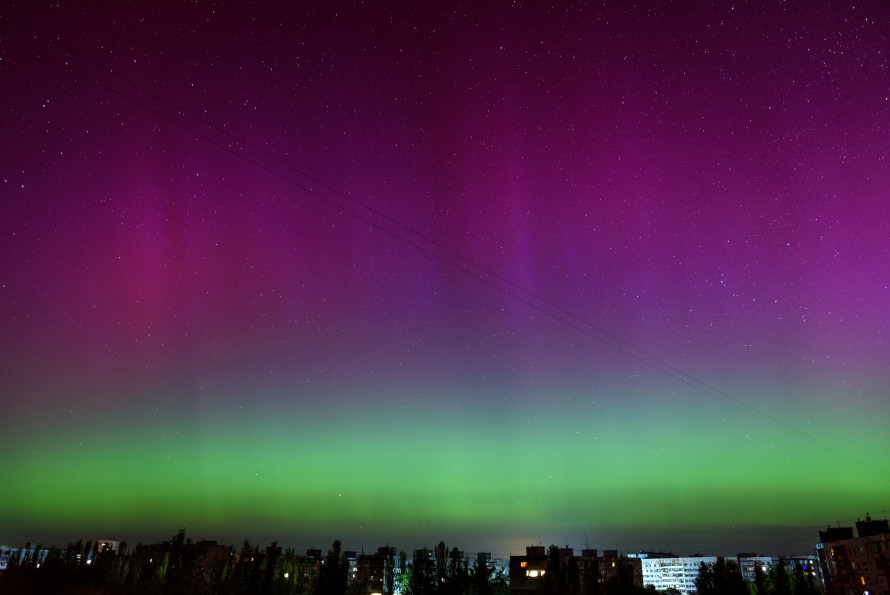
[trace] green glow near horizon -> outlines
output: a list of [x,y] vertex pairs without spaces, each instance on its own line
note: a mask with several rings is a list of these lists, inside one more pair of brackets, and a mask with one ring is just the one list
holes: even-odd
[[[289,527],[336,532],[355,524],[384,531],[455,529],[487,526],[528,530],[583,526],[648,527],[785,524],[790,520],[822,526],[824,519],[857,511],[884,498],[887,486],[875,481],[853,491],[843,487],[861,482],[863,466],[747,416],[717,417],[710,410],[692,418],[671,417],[669,407],[652,407],[636,415],[631,404],[621,410],[574,407],[544,402],[518,405],[498,423],[497,412],[445,402],[435,412],[356,404],[338,410],[299,412],[278,405],[246,411],[237,405],[220,406],[197,417],[166,415],[110,434],[91,427],[50,435],[36,431],[8,466],[16,481],[6,490],[5,511],[38,527],[63,527],[75,524],[128,527],[135,518],[165,527],[196,526],[209,533],[216,529]],[[888,438],[873,431],[847,436],[846,452],[885,452]],[[829,414],[810,424],[811,435],[830,435],[833,419]],[[826,469],[830,471],[834,488],[826,487]],[[473,424],[474,416],[486,416],[485,423]]]

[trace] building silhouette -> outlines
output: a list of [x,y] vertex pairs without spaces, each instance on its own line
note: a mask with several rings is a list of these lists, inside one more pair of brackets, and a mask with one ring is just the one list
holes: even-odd
[[[641,559],[619,556],[617,550],[603,550],[601,554],[595,549],[583,549],[580,556],[575,556],[573,547],[557,548],[551,545],[550,552],[555,549],[556,557],[560,566],[560,572],[564,574],[572,569],[577,573],[577,577],[566,577],[570,580],[576,580],[583,592],[585,588],[584,581],[596,576],[598,581],[603,583],[624,578],[636,587],[643,587],[643,577]],[[539,592],[546,581],[548,572],[553,572],[552,565],[554,561],[547,549],[542,546],[527,546],[525,556],[511,556],[509,562],[509,579],[511,595],[531,595]]]
[[828,527],[826,531],[819,532],[821,542],[817,546],[817,552],[821,566],[826,595],[844,595],[851,593],[875,595],[890,594],[888,579],[890,575],[890,527],[887,520],[873,520],[867,515],[864,521],[860,520],[856,521],[856,531],[858,536],[854,537],[852,527]]

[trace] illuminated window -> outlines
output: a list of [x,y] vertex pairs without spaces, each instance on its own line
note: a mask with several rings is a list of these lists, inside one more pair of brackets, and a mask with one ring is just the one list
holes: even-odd
[[520,568],[526,568],[527,566],[527,562],[525,561],[520,562]]

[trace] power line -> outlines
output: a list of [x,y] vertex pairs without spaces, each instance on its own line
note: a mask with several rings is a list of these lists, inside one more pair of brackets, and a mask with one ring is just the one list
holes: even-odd
[[[88,80],[103,89],[253,166],[321,201],[362,221],[443,263],[525,304],[531,308],[670,377],[707,396],[811,445],[864,466],[868,466],[867,462],[815,436],[810,435],[783,421],[669,363],[664,359],[636,346],[585,318],[579,316],[543,296],[512,281],[504,276],[354,197],[195,113],[179,105],[13,17],[0,15],[5,22],[13,22],[32,36],[32,42],[13,36],[11,40],[26,49]],[[100,76],[109,76],[126,84],[157,104],[153,106],[144,98],[134,96],[103,80]],[[41,39],[64,52],[67,57],[59,57],[35,46],[33,42]],[[87,73],[83,66],[74,66],[67,56],[73,57],[99,70],[99,75]],[[263,162],[247,152],[252,152],[269,162]],[[175,116],[165,112],[166,107],[175,111]],[[297,180],[286,172],[297,175],[305,181]],[[185,119],[191,119],[196,124],[188,124]],[[280,172],[273,164],[285,169]]]

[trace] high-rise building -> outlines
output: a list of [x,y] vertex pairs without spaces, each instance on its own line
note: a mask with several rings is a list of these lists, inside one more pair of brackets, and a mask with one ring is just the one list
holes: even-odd
[[643,586],[653,585],[656,590],[665,590],[672,588],[677,590],[684,595],[691,592],[695,592],[695,580],[698,575],[701,564],[712,565],[716,564],[717,558],[713,556],[701,556],[685,557],[673,556],[651,557],[647,554],[636,554],[632,555],[641,559]]
[[360,592],[372,594],[392,593],[394,589],[394,578],[396,570],[394,566],[396,562],[396,552],[393,546],[379,547],[375,554],[359,554],[356,563],[356,576],[354,580],[357,585],[355,588]]
[[[563,574],[571,567],[577,572],[577,584],[584,590],[586,580],[597,580],[603,583],[610,581],[626,581],[638,587],[643,587],[641,564],[640,559],[617,555],[617,550],[604,550],[600,553],[595,549],[583,549],[580,556],[575,556],[573,548],[556,548],[555,554]],[[548,551],[543,546],[528,546],[525,556],[510,556],[509,565],[510,595],[531,595],[538,592],[541,585],[545,582],[550,564],[554,564]]]
[[888,583],[890,576],[890,527],[887,520],[873,520],[867,515],[865,521],[858,520],[856,524],[857,537],[853,537],[851,527],[828,528],[825,532],[820,532],[821,541],[817,546],[817,552],[822,569],[826,595],[846,595],[850,593],[874,595],[890,595]]

